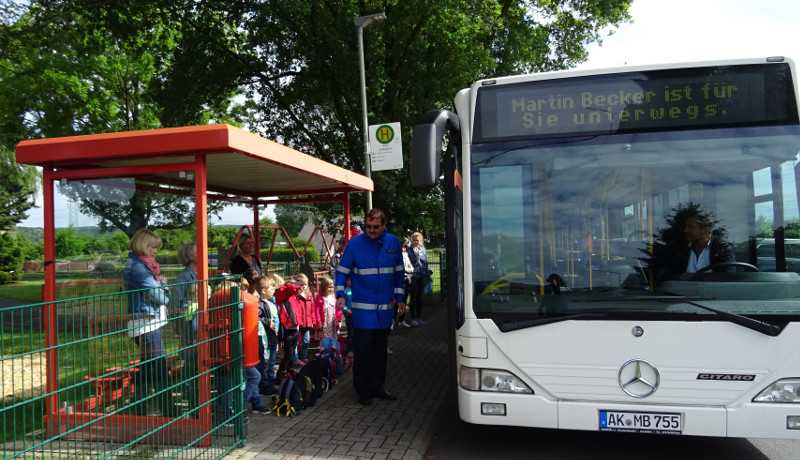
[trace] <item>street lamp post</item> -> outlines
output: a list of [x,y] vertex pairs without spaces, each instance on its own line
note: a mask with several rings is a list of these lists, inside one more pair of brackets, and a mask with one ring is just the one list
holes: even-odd
[[[353,19],[357,29],[357,37],[359,57],[360,73],[360,82],[363,125],[363,137],[365,161],[365,172],[367,177],[371,179],[371,164],[368,125],[368,118],[366,93],[365,70],[363,39],[363,30],[372,23],[382,21],[386,18],[385,13],[382,12],[370,15],[360,16]],[[367,192],[366,206],[368,211],[372,209],[372,192]]]

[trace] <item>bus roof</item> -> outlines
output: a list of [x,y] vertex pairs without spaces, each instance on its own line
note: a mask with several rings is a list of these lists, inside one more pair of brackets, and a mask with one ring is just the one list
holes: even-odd
[[[224,124],[208,125],[64,137],[21,141],[16,147],[16,158],[19,163],[59,169],[90,168],[117,168],[192,162],[196,153],[207,153],[208,190],[228,194],[251,197],[261,197],[292,194],[316,194],[349,191],[373,191],[373,183],[371,179],[238,128]],[[174,171],[156,174],[154,180],[170,184],[190,183]]]
[[590,69],[581,69],[561,70],[504,77],[482,79],[475,82],[471,88],[475,89],[482,86],[509,84],[531,81],[599,75],[632,72],[657,70],[735,65],[741,65],[764,64],[782,62],[789,63],[793,68],[794,64],[790,58],[782,56],[772,56],[770,57],[750,58],[730,60],[698,61],[694,62],[650,64],[631,66],[624,66]]

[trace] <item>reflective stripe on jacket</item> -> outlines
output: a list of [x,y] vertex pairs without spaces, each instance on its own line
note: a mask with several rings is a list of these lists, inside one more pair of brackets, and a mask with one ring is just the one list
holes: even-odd
[[345,281],[349,277],[351,281],[352,295],[352,324],[355,329],[386,329],[390,328],[394,314],[393,302],[403,302],[405,297],[404,280],[404,267],[400,241],[393,235],[386,232],[378,238],[373,240],[366,234],[358,235],[349,242],[336,270],[336,297],[345,297]]

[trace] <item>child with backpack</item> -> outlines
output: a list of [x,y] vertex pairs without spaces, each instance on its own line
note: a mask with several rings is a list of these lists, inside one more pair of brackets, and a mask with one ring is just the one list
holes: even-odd
[[277,288],[283,284],[283,280],[277,275],[273,274],[267,277],[267,283],[265,292],[263,294],[266,299],[267,314],[270,320],[267,330],[267,334],[268,356],[265,365],[264,383],[261,387],[265,388],[266,394],[273,394],[275,390],[274,386],[276,382],[275,365],[277,361],[280,327],[279,311],[275,301],[274,293]]
[[277,306],[273,302],[275,287],[275,281],[273,277],[265,275],[257,275],[254,280],[249,291],[259,297],[259,335],[260,339],[259,348],[259,355],[261,359],[258,368],[262,378],[259,387],[260,393],[266,395],[274,394],[275,373],[274,366],[276,359],[279,323]]
[[263,353],[266,337],[266,332],[260,317],[260,302],[256,288],[264,278],[258,274],[253,272],[248,274],[242,279],[241,299],[243,306],[242,316],[243,332],[243,361],[246,379],[245,394],[246,401],[251,404],[252,412],[256,414],[268,414],[272,411],[261,403],[260,389],[261,374],[259,367],[263,359]]
[[300,332],[300,324],[290,299],[295,296],[301,287],[291,283],[287,283],[276,290],[275,295],[276,304],[278,309],[282,335],[281,339],[282,357],[279,368],[279,374],[283,375],[289,370],[292,363],[297,360],[297,345]]

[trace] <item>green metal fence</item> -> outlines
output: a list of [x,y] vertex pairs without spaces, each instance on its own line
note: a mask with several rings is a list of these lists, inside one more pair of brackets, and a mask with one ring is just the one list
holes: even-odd
[[[242,353],[242,320],[238,285],[221,278],[193,283],[168,285],[163,291],[171,298],[155,317],[129,314],[129,305],[157,297],[155,290],[146,290],[110,293],[0,309],[0,451],[4,458],[107,458],[120,456],[142,458],[218,458],[244,443],[245,437]],[[207,309],[198,309],[198,294],[209,299]]]
[[428,251],[428,264],[429,268],[432,272],[431,279],[431,295],[440,301],[444,300],[446,288],[445,281],[445,271],[446,263],[445,254],[443,251],[435,250]]

